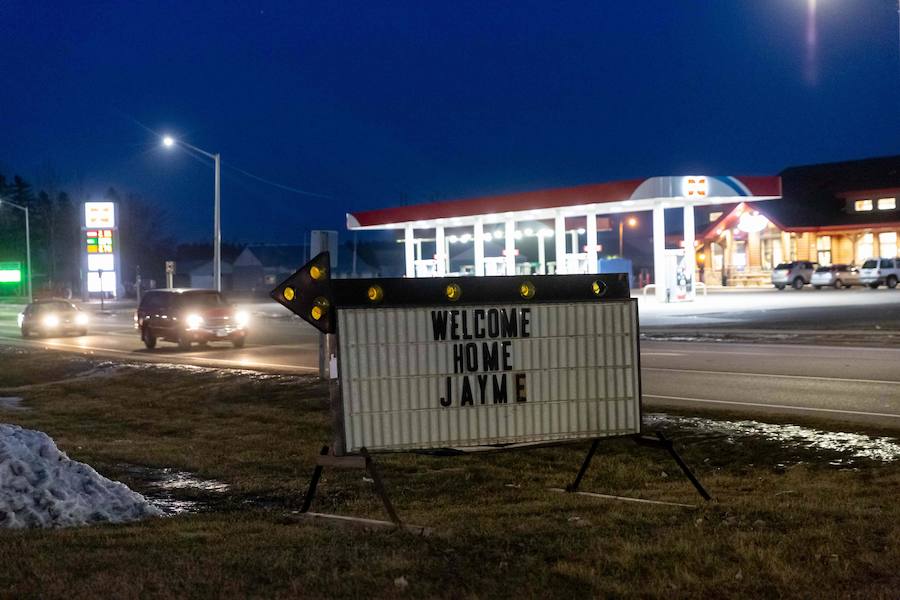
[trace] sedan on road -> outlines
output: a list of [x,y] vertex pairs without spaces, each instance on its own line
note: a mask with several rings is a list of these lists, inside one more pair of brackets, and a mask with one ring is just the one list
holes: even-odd
[[86,335],[89,321],[88,315],[73,304],[65,300],[50,299],[52,300],[38,300],[28,305],[23,312],[18,315],[18,323],[23,339],[33,335],[46,336],[70,334]]
[[854,285],[861,285],[860,278],[859,269],[852,265],[840,264],[833,264],[831,265],[818,267],[811,277],[811,283],[815,289],[820,289],[825,286],[833,287],[836,289],[845,288],[849,288]]

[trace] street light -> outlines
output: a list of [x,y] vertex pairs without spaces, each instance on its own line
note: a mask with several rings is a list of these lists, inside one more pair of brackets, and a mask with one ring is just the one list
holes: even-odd
[[181,140],[177,140],[171,136],[167,135],[162,137],[162,145],[167,148],[172,148],[179,144],[213,160],[215,165],[215,187],[214,210],[214,239],[213,276],[215,289],[221,293],[221,238],[220,215],[220,154],[216,153],[210,153]]
[[32,278],[31,260],[30,239],[29,211],[27,207],[12,202],[4,199],[0,199],[0,205],[7,204],[24,212],[25,216],[26,242],[26,266],[28,273],[27,283],[29,303],[33,301]]
[[[619,256],[620,258],[624,257],[623,246],[623,235],[624,225],[626,221],[619,217]],[[634,217],[628,217],[627,222],[628,226],[632,228],[636,227],[638,223],[637,219]]]

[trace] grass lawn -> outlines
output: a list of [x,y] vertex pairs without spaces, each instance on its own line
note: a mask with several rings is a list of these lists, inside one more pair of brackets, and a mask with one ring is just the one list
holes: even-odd
[[[175,468],[227,483],[231,489],[211,510],[131,524],[57,530],[0,531],[0,597],[128,598],[161,596],[543,598],[628,597],[896,597],[900,592],[900,465],[860,461],[843,468],[811,451],[786,450],[766,439],[739,444],[723,435],[700,438],[690,431],[670,431],[683,454],[716,500],[696,509],[615,502],[547,491],[571,481],[588,445],[450,458],[402,455],[379,458],[386,484],[401,517],[409,523],[435,528],[432,537],[419,537],[400,531],[363,529],[302,520],[296,516],[316,453],[329,436],[325,386],[313,379],[146,365],[108,365],[55,353],[1,349],[0,396],[21,395],[28,410],[0,410],[0,421],[44,431],[70,456],[145,493],[152,490],[135,473],[134,466]],[[637,446],[625,439],[602,443],[582,490],[701,505],[702,501],[665,453]],[[381,507],[361,472],[326,470],[314,510],[383,519]]]

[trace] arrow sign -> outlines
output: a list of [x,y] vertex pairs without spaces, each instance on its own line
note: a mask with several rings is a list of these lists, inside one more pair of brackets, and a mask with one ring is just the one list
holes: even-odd
[[329,253],[323,251],[270,292],[272,298],[324,333],[336,333],[336,311],[341,308],[386,308],[436,306],[460,306],[488,304],[536,304],[607,301],[628,299],[630,295],[627,276],[622,274],[540,275],[471,277],[413,278],[331,279]]
[[328,251],[319,254],[276,287],[270,294],[273,299],[324,333],[335,333],[334,309],[330,273],[330,259]]

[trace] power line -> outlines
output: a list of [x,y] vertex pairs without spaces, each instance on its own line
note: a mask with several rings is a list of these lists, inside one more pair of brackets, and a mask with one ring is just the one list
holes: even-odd
[[308,191],[297,188],[269,180],[223,162],[225,166],[246,176],[271,186],[298,194],[328,199],[332,199],[331,196]]

